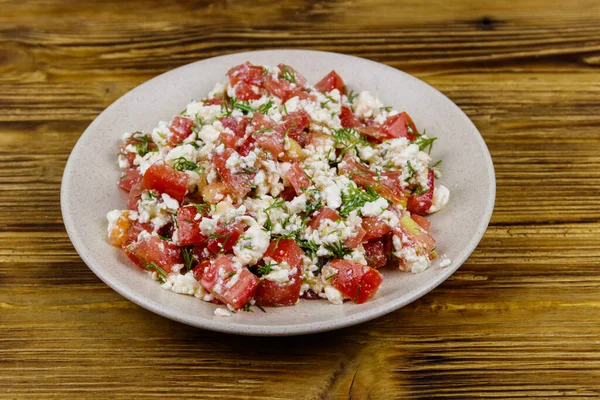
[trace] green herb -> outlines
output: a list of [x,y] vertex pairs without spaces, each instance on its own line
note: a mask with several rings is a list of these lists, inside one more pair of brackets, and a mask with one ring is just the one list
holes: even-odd
[[411,193],[417,196],[420,196],[429,192],[431,190],[429,189],[428,189],[424,191],[422,190],[421,186],[419,186]]
[[282,73],[279,73],[278,78],[282,78],[294,84],[296,83],[296,78],[294,72],[288,69],[285,65],[281,65],[280,69]]
[[150,147],[153,143],[151,139],[148,135],[138,131],[133,133],[133,134],[130,140],[134,146],[138,155],[142,157],[148,153],[152,151],[156,151],[156,149],[151,149]]
[[319,248],[319,247],[314,241],[308,240],[297,240],[297,243],[305,253],[307,256],[311,258],[315,256]]
[[329,280],[338,275],[338,272],[335,273],[327,277],[326,276],[326,280]]
[[267,114],[268,112],[274,105],[270,99],[268,102],[262,105],[258,108],[258,111],[263,114]]
[[243,311],[248,312],[253,312],[253,310],[249,307],[251,307],[250,303],[248,303],[243,307]]
[[194,142],[190,142],[189,144],[195,148],[197,151],[200,147],[200,145],[198,143]]
[[323,245],[326,250],[333,254],[334,258],[339,259],[343,259],[345,255],[349,255],[352,251],[344,246],[342,242],[341,241],[335,243]]
[[388,106],[384,107],[380,107],[380,109],[388,112],[392,110],[392,106]]
[[368,143],[361,134],[357,130],[349,128],[344,129],[339,129],[332,132],[335,144],[337,148],[345,147],[349,145],[355,145],[359,144],[363,145],[367,145]]
[[314,202],[307,202],[306,205],[305,214],[306,218],[310,217],[310,215],[314,212],[323,208],[322,198],[318,198],[316,203]]
[[207,214],[210,210],[210,204],[204,203],[190,203],[188,204],[194,206],[199,214]]
[[266,313],[266,311],[262,306],[258,305],[255,305],[264,313]]
[[263,266],[259,266],[258,269],[259,274],[262,276],[266,275],[270,273],[273,267],[278,265],[280,264],[274,263],[268,263]]
[[186,273],[191,271],[193,266],[194,260],[191,250],[191,249],[183,247],[182,250],[184,262],[184,265],[186,269]]
[[413,178],[416,173],[416,171],[409,160],[407,160],[407,165],[409,172],[409,176],[403,181],[407,182],[412,178]]
[[[440,166],[441,166],[442,162],[442,160],[438,160],[436,163],[430,166],[430,169],[435,169]],[[439,168],[438,169],[439,171]]]
[[254,168],[242,168],[242,170],[235,173],[235,175],[244,175],[256,173],[258,172],[258,170]]
[[232,277],[236,275],[237,273],[236,271],[232,271],[228,273],[228,277]]
[[185,157],[179,157],[172,160],[172,164],[173,168],[179,171],[188,171],[186,170],[194,171],[199,169],[199,166],[195,163],[186,159]]
[[145,265],[146,270],[147,269],[156,271],[159,274],[164,278],[166,279],[167,277],[167,273],[155,263],[153,262],[151,262]]
[[362,288],[362,284],[359,284],[356,295],[355,296],[353,300],[356,303],[360,294],[361,288]]
[[371,186],[367,185],[365,190],[360,187],[352,185],[348,188],[347,192],[342,194],[343,205],[340,211],[340,215],[343,217],[347,217],[351,212],[362,207],[367,203],[375,201],[381,197],[380,195],[371,188]]
[[157,195],[153,192],[155,191],[149,191],[148,190],[147,195],[148,200],[153,200],[158,199]]
[[157,234],[157,236],[161,239],[165,241],[171,241],[172,239],[168,237],[160,235],[161,234]]
[[437,138],[438,137],[429,138],[425,138],[424,135],[419,137],[413,142],[418,145],[420,151],[424,151],[426,148],[429,155],[430,154],[432,149],[433,144]]
[[232,109],[238,109],[246,114],[246,113],[254,111],[251,106],[250,106],[248,101],[237,101],[234,97],[233,99],[232,97],[231,102]]
[[359,95],[356,93],[355,94],[353,90],[348,94],[347,98],[348,96],[348,101],[351,103],[353,103],[354,99]]

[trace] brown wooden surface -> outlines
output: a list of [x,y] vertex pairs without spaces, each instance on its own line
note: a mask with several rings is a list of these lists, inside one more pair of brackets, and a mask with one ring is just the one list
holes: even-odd
[[[391,0],[265,1],[189,1],[185,2],[1,0],[0,7],[0,399],[165,398],[355,399],[600,398],[600,1],[397,1]],[[400,310],[360,326],[312,336],[285,338],[247,338],[202,331],[161,318],[127,301],[102,283],[81,261],[64,231],[59,208],[59,190],[63,167],[75,141],[95,116],[121,95],[155,75],[189,62],[231,52],[267,48],[309,48],[347,53],[377,60],[412,73],[445,93],[467,113],[483,134],[495,162],[498,186],[497,201],[491,225],[477,250],[453,277],[425,297]]]

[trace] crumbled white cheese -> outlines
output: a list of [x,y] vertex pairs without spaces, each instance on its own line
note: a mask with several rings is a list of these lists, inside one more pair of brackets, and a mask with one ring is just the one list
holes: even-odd
[[250,225],[244,235],[238,239],[237,243],[234,245],[233,250],[236,257],[239,262],[244,265],[254,265],[260,260],[268,248],[270,241],[270,234],[266,231],[251,217],[242,217],[241,219]]
[[432,200],[432,204],[429,209],[427,213],[434,213],[440,210],[446,206],[449,200],[449,189],[443,185],[437,185],[434,189]]
[[385,198],[381,197],[376,200],[372,202],[365,203],[365,205],[361,207],[361,214],[364,216],[370,217],[368,216],[375,217],[380,215],[387,209],[389,205],[388,201]]
[[361,91],[353,103],[353,109],[357,117],[362,119],[366,119],[378,115],[381,111],[383,104],[380,100],[372,95],[366,91]]
[[227,309],[221,308],[216,308],[214,311],[214,315],[220,317],[231,317],[233,314],[229,311]]

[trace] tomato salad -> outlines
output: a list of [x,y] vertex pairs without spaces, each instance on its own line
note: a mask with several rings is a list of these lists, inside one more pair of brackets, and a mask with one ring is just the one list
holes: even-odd
[[335,305],[348,301],[362,304],[375,295],[383,280],[380,268],[398,268],[415,273],[425,270],[437,256],[428,218],[424,217],[446,206],[450,191],[435,181],[440,175],[439,163],[433,163],[429,155],[435,139],[418,130],[410,116],[386,106],[370,93],[349,91],[341,77],[334,70],[313,86],[290,65],[260,66],[246,62],[227,71],[227,82],[217,84],[207,97],[191,103],[169,122],[161,122],[150,132],[125,133],[117,160],[123,175],[117,185],[128,193],[127,209],[108,212],[110,244],[121,248],[134,264],[145,270],[166,289],[227,306],[216,310],[215,315],[231,315],[230,311],[249,310],[253,307],[292,306],[302,299],[326,299]]

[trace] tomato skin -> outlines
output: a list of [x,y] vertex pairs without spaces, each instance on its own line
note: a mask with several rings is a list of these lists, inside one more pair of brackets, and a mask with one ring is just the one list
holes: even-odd
[[362,226],[366,233],[363,239],[366,241],[368,241],[379,238],[390,232],[392,229],[389,225],[377,217],[363,217],[362,222]]
[[238,100],[242,100],[246,101],[253,100],[259,100],[262,96],[259,91],[258,93],[253,90],[253,86],[245,82],[241,81],[237,85],[235,89],[235,93]]
[[411,195],[408,199],[407,205],[407,209],[412,213],[420,215],[427,215],[432,203],[435,185],[435,174],[433,170],[428,170],[428,181],[429,191],[419,196]]
[[[227,255],[222,255],[212,261],[210,265],[206,267],[202,274],[200,283],[204,289],[208,291],[221,301],[232,306],[236,311],[242,308],[253,298],[260,279],[254,275],[246,268],[237,269],[233,261]],[[232,284],[229,283],[235,277],[236,281]]]
[[172,266],[176,264],[182,264],[183,260],[180,247],[168,241],[163,240],[157,236],[149,236],[139,241],[131,244],[125,248],[125,252],[134,263],[144,269],[149,263],[153,262],[167,273],[172,272]]
[[280,158],[284,155],[285,151],[283,140],[283,135],[276,131],[267,132],[261,133],[255,136],[256,143],[258,146],[271,153],[272,157],[276,160]]
[[341,217],[336,211],[332,209],[327,207],[323,207],[315,213],[311,220],[309,221],[307,225],[314,230],[317,230],[321,224],[322,220],[328,219],[333,221],[337,221],[341,219]]
[[204,273],[211,263],[211,260],[203,260],[191,270],[193,275],[196,280],[200,282]]
[[417,139],[417,135],[410,132],[417,132],[416,126],[410,117],[405,111],[401,113],[393,116],[388,117],[381,127],[381,132],[385,138],[395,138],[402,137],[406,138],[410,141]]
[[345,90],[345,85],[341,77],[337,74],[335,70],[334,69],[315,85],[316,89],[321,92],[329,92],[335,89],[339,90],[340,94],[343,94]]
[[165,193],[179,202],[182,203],[187,191],[189,178],[187,174],[176,170],[164,163],[159,161],[151,165],[146,171],[143,177],[142,183],[146,189],[158,191],[160,193]]
[[292,186],[288,186],[284,188],[284,189],[279,195],[279,197],[284,199],[286,201],[290,201],[294,199],[297,195],[295,190]]
[[227,186],[230,192],[237,197],[242,198],[251,190],[249,183],[254,177],[255,173],[247,174],[237,174],[231,171],[226,165],[227,160],[237,152],[231,148],[227,148],[219,153],[215,151],[212,155],[212,161],[214,164],[216,169],[223,181]]
[[245,157],[246,156],[256,147],[256,141],[252,135],[250,135],[239,147],[237,151],[240,155]]
[[292,268],[300,266],[302,262],[302,257],[304,253],[295,240],[287,238],[277,239],[271,241],[269,246],[263,257],[270,257],[278,263],[285,262]]
[[370,267],[359,264],[355,262],[343,260],[332,260],[327,265],[337,270],[337,274],[330,279],[331,284],[344,295],[344,297],[352,300],[358,304],[364,303],[376,293],[382,281],[382,275],[376,270]]
[[265,73],[262,67],[252,65],[249,61],[244,63],[230,69],[227,74],[229,78],[230,85],[233,86],[240,81],[261,87],[263,84]]
[[370,267],[377,268],[383,267],[387,264],[389,256],[389,248],[386,247],[386,241],[383,237],[363,244],[365,251],[365,257]]
[[176,217],[178,229],[177,231],[178,243],[181,246],[195,245],[203,243],[208,239],[206,235],[202,234],[199,225],[200,219],[196,220],[196,216],[199,214],[197,208],[192,205],[186,205],[188,206],[180,207],[177,211],[177,217]]
[[431,221],[424,217],[417,214],[414,214],[410,216],[418,225],[426,231],[429,231],[431,226]]
[[277,132],[281,134],[283,139],[286,134],[300,144],[301,147],[305,147],[308,143],[310,139],[310,134],[306,131],[310,122],[310,116],[305,111],[301,110],[290,113],[283,118],[282,123],[274,128]]
[[[306,82],[306,79],[291,67],[283,64],[279,64],[277,77],[273,77],[273,75],[269,74],[264,78],[264,88],[272,95],[280,98],[284,103],[291,98],[297,96],[301,99],[310,97],[309,94],[302,90],[302,88]],[[290,82],[283,77],[285,70],[287,74],[292,74],[295,79],[296,87],[292,86]]]
[[355,128],[361,125],[358,119],[350,108],[346,106],[342,106],[341,108],[341,112],[339,117],[341,121],[341,124],[343,128]]
[[289,180],[297,195],[301,195],[303,193],[303,189],[305,189],[311,186],[311,182],[305,172],[302,168],[299,163],[295,162],[294,161],[286,173],[287,180]]
[[123,171],[123,175],[120,179],[118,183],[118,187],[124,190],[129,191],[131,190],[132,186],[136,184],[141,182],[142,178],[137,168],[128,168]]
[[226,129],[227,128],[231,130],[235,136],[240,137],[244,137],[245,133],[246,133],[246,129],[249,123],[249,119],[245,117],[238,118],[229,116],[230,117],[222,117],[218,119]]
[[169,129],[172,134],[168,141],[172,144],[175,145],[179,143],[185,139],[192,133],[192,129],[194,126],[194,121],[189,118],[179,116],[175,116],[169,125]]
[[214,98],[210,99],[206,99],[202,101],[204,105],[208,106],[209,105],[223,105],[224,101],[224,99],[222,98]]
[[214,238],[208,240],[207,247],[213,254],[225,253],[231,250],[240,237],[244,232],[244,224],[240,221],[235,221],[225,226],[221,225],[217,227]]
[[138,203],[141,197],[142,193],[146,190],[142,184],[141,182],[133,185],[130,190],[128,196],[128,201],[127,206],[129,210],[137,211],[138,209]]

